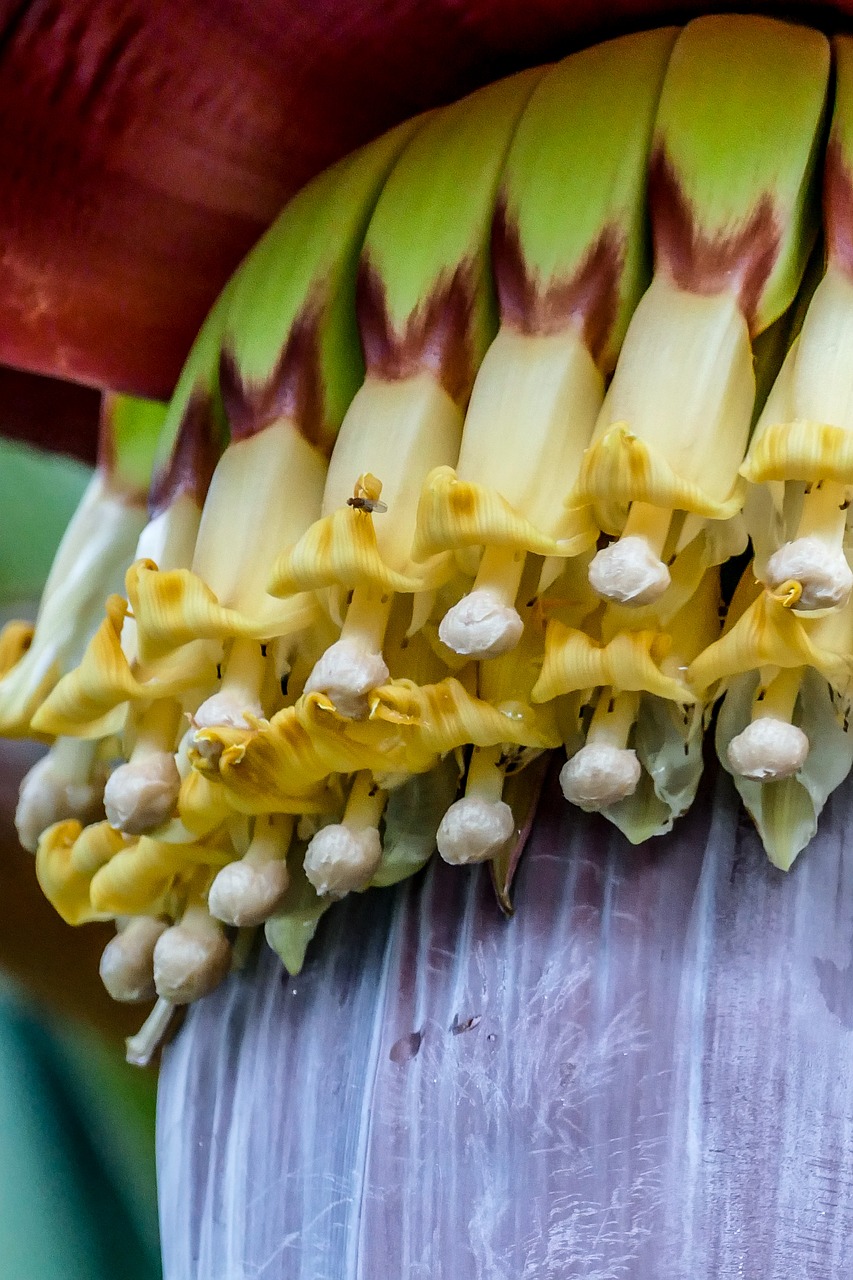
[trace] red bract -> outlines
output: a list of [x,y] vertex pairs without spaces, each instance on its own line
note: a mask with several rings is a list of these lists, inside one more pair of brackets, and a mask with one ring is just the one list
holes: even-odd
[[[193,336],[222,283],[290,195],[329,163],[390,125],[516,68],[553,58],[593,39],[707,5],[648,0],[465,0],[400,0],[391,6],[339,0],[293,6],[278,0],[58,0],[7,1],[0,9],[0,229],[1,363],[157,397],[169,394]],[[849,12],[849,0],[834,7]]]

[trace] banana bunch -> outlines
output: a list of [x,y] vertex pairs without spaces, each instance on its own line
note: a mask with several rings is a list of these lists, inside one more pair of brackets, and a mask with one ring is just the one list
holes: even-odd
[[[23,788],[19,820],[46,894],[69,922],[115,919],[118,931],[102,957],[102,979],[118,1000],[160,999],[129,1053],[150,1056],[176,1005],[197,999],[223,979],[258,925],[294,973],[322,914],[337,897],[412,875],[435,850],[456,865],[489,861],[504,904],[546,752],[566,751],[559,782],[570,804],[605,815],[635,843],[668,831],[693,800],[701,774],[704,731],[720,698],[716,743],[775,864],[787,868],[813,835],[823,803],[853,765],[848,723],[853,657],[853,579],[847,539],[853,448],[853,41],[834,40],[835,103],[828,145],[822,151],[834,47],[818,31],[766,18],[727,15],[621,38],[499,82],[399,127],[315,179],[293,200],[226,287],[197,340],[160,429],[147,515],[124,499],[120,538],[103,513],[101,472],[58,553],[35,632],[14,624],[0,636],[0,730],[54,741]],[[751,538],[752,556],[726,613],[720,570]],[[101,778],[96,806],[73,789]]]

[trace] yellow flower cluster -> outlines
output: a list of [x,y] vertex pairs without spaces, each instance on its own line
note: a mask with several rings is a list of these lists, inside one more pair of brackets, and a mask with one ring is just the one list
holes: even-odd
[[[24,785],[17,822],[47,896],[70,923],[115,918],[120,931],[103,955],[102,977],[117,999],[158,996],[157,1033],[168,1007],[202,996],[228,972],[236,930],[259,926],[296,968],[324,906],[343,895],[410,875],[436,849],[451,864],[509,861],[525,821],[514,779],[547,750],[566,749],[559,781],[568,802],[611,819],[634,843],[667,831],[694,799],[702,768],[703,732],[719,697],[718,747],[776,864],[786,869],[812,836],[823,804],[853,764],[847,721],[853,665],[853,579],[845,536],[853,476],[853,286],[842,254],[803,280],[814,231],[807,216],[830,68],[830,46],[821,35],[765,19],[729,17],[633,36],[509,80],[393,132],[308,186],[229,285],[193,352],[170,414],[169,463],[154,474],[148,525],[99,478],[59,554],[34,632],[15,623],[0,636],[0,732],[36,734],[54,745]],[[853,91],[853,43],[836,41],[836,137]],[[720,569],[752,539],[753,554],[722,625]],[[697,110],[692,100],[697,68],[724,81],[734,56],[750,70]],[[198,423],[228,425],[229,443],[206,466]],[[429,234],[414,244],[401,216],[416,205]],[[654,273],[643,275],[646,218],[655,241]],[[705,171],[717,154],[730,157],[723,184]],[[108,589],[117,556],[126,570],[123,595]],[[478,175],[460,195],[459,173]]]

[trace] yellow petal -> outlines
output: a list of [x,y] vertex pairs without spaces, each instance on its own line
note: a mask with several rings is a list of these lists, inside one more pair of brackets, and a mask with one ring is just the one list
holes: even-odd
[[681,680],[665,675],[661,667],[671,648],[671,636],[657,631],[618,632],[608,643],[602,643],[555,620],[548,627],[545,660],[541,676],[532,693],[533,701],[543,702],[570,692],[599,687],[611,687],[618,691],[644,691],[674,702],[693,703],[696,697]]
[[223,787],[217,776],[209,777],[193,768],[182,781],[177,806],[178,815],[151,833],[153,838],[166,843],[189,843],[212,836],[228,820],[232,813]]
[[94,908],[107,916],[147,914],[161,914],[169,894],[178,879],[201,868],[212,870],[234,860],[236,854],[231,845],[199,842],[187,844],[167,844],[142,836],[137,842],[118,853],[93,876],[91,883],[91,901]]
[[131,842],[104,820],[83,828],[75,842],[71,855],[71,862],[77,872],[91,877]]
[[720,502],[695,483],[677,475],[664,454],[648,442],[636,436],[624,422],[616,422],[585,452],[579,483],[580,492],[589,502],[599,499],[608,504],[618,503],[626,507],[633,501],[645,502],[663,509],[682,510],[713,519],[727,519],[739,511],[743,503],[745,488],[743,479],[736,479],[730,495]]
[[120,732],[125,716],[125,703],[170,698],[193,686],[212,684],[216,678],[215,659],[201,646],[193,646],[192,653],[185,653],[177,667],[165,664],[147,679],[140,679],[133,671],[122,648],[121,635],[128,608],[121,596],[113,595],[106,601],[106,616],[87,647],[79,666],[60,680],[33,718],[33,727],[40,732],[94,738]]
[[8,623],[0,632],[0,679],[11,670],[30,647],[34,633],[34,627],[31,623],[16,620]]
[[556,729],[540,717],[524,717],[516,703],[509,700],[500,708],[469,693],[457,679],[449,677],[436,684],[422,688],[407,681],[396,681],[374,692],[371,698],[371,719],[407,725],[407,762],[439,756],[466,744],[484,748],[504,744],[544,749],[560,744]]
[[[111,843],[102,841],[98,832],[93,840],[86,840],[81,823],[76,820],[66,820],[49,827],[40,838],[36,855],[36,874],[42,891],[63,919],[72,925],[110,918],[110,913],[101,911],[93,906],[90,892],[92,879],[101,864],[97,859],[112,856]],[[75,848],[82,836],[83,843],[76,859]]]
[[[264,640],[295,633],[309,627],[316,618],[317,604],[310,596],[301,595],[282,603],[270,598],[269,607],[260,608],[256,615],[248,616],[237,610],[220,605],[215,595],[199,576],[186,569],[159,572],[152,561],[139,560],[128,570],[126,581],[128,596],[137,625],[140,658],[143,664],[156,662],[177,649],[199,640],[224,640],[236,637]],[[187,652],[185,665],[192,673],[198,661],[198,649]]]
[[345,505],[314,523],[296,545],[280,556],[275,565],[268,588],[274,596],[286,596],[298,591],[311,591],[338,585],[346,588],[371,587],[390,592],[412,593],[438,586],[453,571],[449,557],[423,566],[411,566],[411,572],[400,572],[386,564],[379,549],[372,513]]
[[0,736],[11,737],[33,736],[34,731],[30,721],[60,676],[60,667],[50,646],[34,644],[20,648],[20,632],[16,638],[19,648],[19,657],[0,678]]
[[789,480],[811,482],[819,479],[848,484],[853,483],[853,433],[841,427],[801,420],[768,426],[753,444],[741,469],[741,475],[753,483]]
[[[820,622],[811,623],[798,617],[767,592],[763,591],[722,636],[694,660],[688,671],[688,680],[698,691],[706,690],[719,681],[766,666],[774,666],[785,669],[809,666],[820,672],[835,687],[844,692],[849,681],[851,668],[850,652],[836,652],[820,644]],[[831,634],[823,627],[824,635]]]
[[593,522],[591,509],[585,507],[566,514],[565,536],[559,541],[542,532],[521,515],[495,490],[476,483],[460,480],[452,467],[444,466],[433,470],[426,480],[419,503],[413,557],[419,561],[441,552],[469,546],[492,546],[544,555],[576,555],[595,543],[599,531]]
[[675,656],[680,667],[688,665],[706,648],[720,637],[721,588],[718,569],[714,569],[707,572],[694,593],[668,623],[666,629],[672,640],[671,658],[665,661],[664,666]]
[[331,797],[324,781],[330,769],[317,753],[311,735],[302,724],[297,708],[291,705],[279,712],[245,743],[225,747],[220,762],[220,775],[229,803],[239,812],[251,814],[324,812],[330,805]]

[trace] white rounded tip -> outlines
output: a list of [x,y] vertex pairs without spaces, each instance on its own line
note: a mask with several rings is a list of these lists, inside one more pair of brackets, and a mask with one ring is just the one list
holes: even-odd
[[108,993],[116,1001],[132,1003],[153,1000],[155,996],[153,957],[155,945],[167,927],[165,923],[152,917],[140,917],[133,920],[107,944],[101,956],[99,968],[101,979]]
[[76,818],[85,826],[103,816],[104,790],[103,776],[88,783],[70,783],[56,773],[54,761],[49,753],[32,767],[21,782],[15,817],[15,825],[21,845],[31,853],[36,853],[41,835],[56,822]]
[[589,743],[580,749],[562,768],[559,779],[564,796],[571,803],[588,812],[600,811],[635,793],[641,775],[641,766],[634,750],[601,743]]
[[167,929],[156,942],[153,955],[154,981],[157,994],[174,1004],[188,1004],[209,993],[223,980],[229,971],[231,958],[230,946],[218,928],[201,931],[185,925],[177,924]]
[[807,536],[785,544],[768,559],[765,574],[765,584],[772,590],[778,590],[789,582],[797,582],[801,588],[801,595],[794,605],[796,609],[807,611],[839,607],[845,604],[853,591],[853,573],[842,550],[832,548],[819,538]]
[[199,707],[192,717],[192,723],[195,728],[215,728],[220,727],[246,729],[250,727],[245,717],[247,713],[257,718],[263,718],[263,709],[257,699],[249,701],[232,690],[222,690],[208,697]]
[[496,855],[514,833],[515,824],[511,808],[503,801],[489,801],[473,796],[466,796],[457,801],[446,811],[438,829],[436,840],[438,851],[446,862],[456,865],[462,865],[484,861]]
[[240,927],[250,927],[262,924],[272,916],[279,905],[288,887],[289,877],[285,861],[274,860],[258,867],[242,861],[236,861],[223,867],[218,873],[211,886],[208,897],[208,908],[212,916],[229,925]]
[[487,589],[477,589],[460,599],[444,616],[439,627],[439,639],[457,655],[481,659],[497,657],[509,652],[517,646],[523,631],[523,622],[515,608],[503,604],[495,593]]
[[180,791],[181,779],[174,756],[165,752],[156,752],[141,759],[119,766],[108,779],[104,794],[104,803],[107,819],[113,828],[129,835],[140,835],[152,830],[170,818],[174,813]]
[[618,604],[641,607],[658,601],[670,584],[671,578],[667,566],[654,555],[644,538],[626,535],[597,552],[590,565],[588,573],[590,585],[596,593],[605,599]]
[[249,702],[243,697],[231,690],[222,690],[212,695],[202,703],[192,717],[192,730],[187,742],[187,747],[196,751],[210,766],[217,767],[224,748],[221,741],[200,737],[197,731],[207,729],[236,729],[247,730],[251,727],[245,718],[247,714],[261,720],[264,714],[260,702],[255,699]]
[[381,859],[382,847],[378,830],[374,827],[356,831],[343,824],[332,824],[321,829],[310,842],[305,852],[304,867],[306,876],[319,895],[339,898],[349,892],[364,889],[375,874]]
[[381,654],[365,650],[351,640],[341,639],[329,647],[315,665],[305,685],[305,693],[317,692],[325,693],[341,715],[350,719],[366,719],[369,709],[367,695],[374,689],[386,683],[389,677],[389,670]]
[[734,774],[756,781],[770,781],[784,779],[797,773],[805,763],[810,747],[809,739],[802,730],[786,721],[769,716],[755,719],[738,735],[730,741],[727,750],[728,761]]

